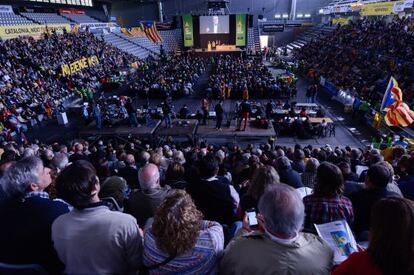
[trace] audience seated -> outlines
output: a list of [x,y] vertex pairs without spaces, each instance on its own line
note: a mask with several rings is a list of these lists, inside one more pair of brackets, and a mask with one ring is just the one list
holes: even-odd
[[351,201],[346,197],[342,195],[344,187],[344,180],[340,169],[335,165],[328,162],[324,162],[318,167],[313,194],[302,198],[305,206],[305,216],[304,229],[308,232],[316,233],[316,229],[314,228],[314,224],[321,224],[339,220],[345,220],[352,226],[354,215]]
[[167,185],[161,188],[160,181],[160,175],[158,167],[154,164],[150,163],[140,169],[138,174],[140,189],[132,193],[126,203],[126,212],[130,214],[136,218],[140,226],[144,227],[147,220],[153,216],[156,210],[167,195],[171,191],[171,187]]
[[111,210],[99,199],[100,184],[94,167],[87,161],[81,160],[73,163],[63,170],[57,179],[56,187],[59,194],[63,200],[72,205],[75,209],[55,220],[52,226],[52,240],[59,257],[65,265],[64,274],[94,274],[127,273],[138,269],[142,261],[142,232],[138,226],[136,220],[130,215]]
[[44,191],[51,183],[50,168],[44,167],[41,160],[35,156],[31,156],[18,161],[11,165],[0,180],[0,184],[5,193],[8,200],[6,204],[1,206],[0,210],[0,214],[2,218],[2,225],[0,228],[0,262],[12,264],[38,264],[45,268],[49,273],[57,273],[61,272],[64,266],[57,256],[56,252],[53,248],[52,240],[51,236],[52,224],[58,217],[68,212],[68,206],[64,203],[50,199],[49,194]]
[[320,165],[318,160],[314,158],[309,158],[306,162],[305,169],[304,167],[304,171],[301,175],[302,182],[305,187],[314,188],[317,172],[317,170],[319,166]]
[[303,185],[299,173],[292,169],[291,162],[287,157],[280,157],[277,161],[277,169],[279,173],[280,177],[280,181],[295,188],[299,188],[304,186]]
[[259,202],[258,209],[260,214],[258,214],[259,227],[259,231],[251,231],[246,222],[244,224],[245,230],[250,232],[232,240],[230,244],[226,247],[223,258],[220,264],[220,274],[227,274],[329,274],[332,266],[333,253],[324,241],[315,235],[300,232],[303,223],[304,215],[304,206],[297,192],[291,187],[284,184],[274,184],[264,193]]
[[146,226],[144,237],[144,268],[152,274],[212,274],[217,273],[218,263],[224,247],[224,239],[223,230],[220,224],[213,221],[203,220],[203,215],[196,207],[191,198],[185,191],[180,190],[176,190],[169,193],[156,212],[153,221]]
[[140,188],[138,180],[138,171],[136,167],[135,156],[131,154],[127,154],[125,160],[125,164],[126,166],[120,169],[117,175],[125,179],[130,189],[138,189]]
[[200,180],[194,179],[187,188],[187,190],[194,200],[197,207],[203,214],[206,219],[218,222],[230,226],[235,222],[235,213],[238,207],[239,201],[239,195],[232,185],[230,184],[226,178],[217,176],[219,167],[217,161],[213,155],[209,154],[202,159],[200,165]]
[[345,275],[350,274],[359,275],[372,274],[370,275],[393,274],[414,274],[413,233],[414,227],[414,204],[411,200],[399,198],[386,198],[380,200],[373,205],[370,223],[370,241],[367,251],[364,250],[351,254],[349,258],[341,264],[333,271],[332,275]]
[[366,188],[359,191],[351,194],[350,197],[353,206],[355,218],[354,229],[357,235],[367,231],[369,231],[370,219],[370,215],[373,205],[379,200],[383,198],[392,197],[399,197],[399,195],[393,192],[387,191],[386,187],[390,180],[391,174],[388,168],[384,166],[379,164],[375,164],[369,168],[365,181]]

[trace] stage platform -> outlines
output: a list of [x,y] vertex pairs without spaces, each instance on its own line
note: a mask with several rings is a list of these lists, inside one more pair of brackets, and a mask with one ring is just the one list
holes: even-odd
[[168,136],[177,137],[188,137],[193,138],[196,132],[198,124],[198,121],[195,119],[174,119],[172,124],[172,128],[166,128],[165,125],[164,120],[156,129],[154,135],[156,137],[164,137]]
[[159,126],[160,126],[161,122],[160,120],[156,120],[150,125],[143,125],[136,127],[132,127],[128,125],[124,125],[111,127],[104,127],[101,129],[97,129],[94,122],[87,126],[82,128],[79,132],[79,137],[100,136],[114,136],[125,137],[132,136],[144,138],[150,138],[154,133]]
[[220,50],[213,49],[211,50],[203,49],[192,49],[186,52],[196,54],[202,56],[207,56],[221,54],[242,54],[246,51],[245,50],[238,48],[234,49]]
[[224,120],[221,131],[215,129],[215,120],[209,120],[207,125],[199,125],[198,129],[196,134],[197,138],[208,139],[215,138],[213,139],[218,139],[222,138],[227,139],[247,138],[252,139],[267,139],[270,137],[275,137],[276,135],[275,131],[272,124],[270,122],[270,128],[264,129],[258,128],[254,126],[255,120],[250,120],[247,124],[245,131],[236,131],[237,127],[235,119],[231,121],[230,127],[226,127]]

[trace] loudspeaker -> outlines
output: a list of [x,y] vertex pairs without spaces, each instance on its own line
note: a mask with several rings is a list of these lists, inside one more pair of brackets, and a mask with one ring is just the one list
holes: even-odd
[[262,20],[263,19],[263,15],[261,13],[259,16],[258,14],[258,19]]

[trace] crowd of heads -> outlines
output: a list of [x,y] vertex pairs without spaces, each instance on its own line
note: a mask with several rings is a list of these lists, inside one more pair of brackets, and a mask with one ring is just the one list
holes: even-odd
[[207,69],[208,60],[204,58],[195,56],[191,54],[184,55],[175,55],[167,56],[159,60],[155,60],[147,61],[145,65],[138,70],[136,74],[132,75],[133,78],[129,87],[131,94],[138,95],[144,98],[152,97],[169,98],[167,97],[177,98],[191,94],[194,92],[193,88],[199,78]]
[[263,64],[261,59],[253,58],[248,58],[226,55],[222,55],[215,59],[214,61],[212,74],[210,76],[210,81],[209,86],[215,96],[220,97],[225,89],[230,90],[225,96],[227,98],[243,98],[243,91],[248,90],[251,98],[266,98],[274,91],[276,82],[273,76],[267,67]]
[[[36,40],[30,37],[25,37],[6,40],[0,43],[0,58],[1,62],[0,69],[0,130],[3,138],[7,138],[11,131],[19,131],[22,120],[16,118],[21,117],[26,120],[34,119],[39,120],[37,115],[42,115],[46,118],[53,115],[69,96],[78,95],[80,90],[87,88],[94,92],[98,91],[123,69],[129,66],[136,58],[109,45],[87,32],[80,33],[48,34],[42,39]],[[99,60],[99,64],[84,69],[70,75],[63,76],[61,68],[62,65],[71,63],[95,55]]]
[[334,83],[337,87],[372,103],[374,106],[380,102],[391,75],[396,78],[404,95],[404,100],[412,105],[414,96],[414,79],[412,74],[414,53],[414,38],[411,33],[413,29],[413,18],[400,18],[396,16],[391,22],[381,19],[368,18],[351,22],[347,25],[339,26],[331,33],[316,41],[312,41],[300,49],[294,51],[294,55],[299,60],[304,71],[315,70],[317,74]]
[[[0,181],[2,200],[1,206],[5,212],[9,203],[25,202],[31,193],[48,192],[48,197],[80,212],[95,207],[102,207],[101,201],[114,212],[124,212],[133,216],[144,231],[143,235],[137,231],[145,241],[143,247],[139,248],[145,268],[165,271],[175,265],[168,266],[169,261],[185,261],[188,251],[209,251],[210,261],[201,263],[206,270],[221,270],[225,273],[231,273],[231,263],[239,252],[248,254],[248,250],[231,229],[236,225],[242,234],[251,234],[256,231],[247,224],[245,213],[252,210],[256,212],[262,234],[287,240],[296,240],[302,236],[315,236],[316,231],[313,225],[339,220],[346,220],[354,231],[357,240],[367,240],[367,232],[372,232],[368,252],[378,269],[386,271],[413,271],[409,261],[413,255],[411,234],[404,235],[404,243],[397,233],[404,225],[412,229],[413,202],[414,157],[412,152],[399,145],[381,151],[371,147],[359,148],[323,146],[319,147],[297,145],[293,147],[276,146],[270,144],[239,146],[215,146],[203,143],[197,146],[166,145],[161,147],[144,146],[138,139],[124,144],[99,141],[93,144],[83,141],[78,141],[67,145],[55,143],[51,145],[36,143],[24,145],[4,142],[1,146]],[[316,246],[312,240],[306,240],[326,258],[314,260],[317,264],[312,268],[321,268],[328,272],[332,267],[332,255],[326,247]],[[383,250],[388,243],[398,255],[405,253],[406,257],[396,260]],[[62,262],[67,265],[73,263],[64,253],[58,242],[55,246]],[[395,216],[395,211],[388,207],[393,205],[405,214]],[[211,246],[205,243],[204,231],[209,232]],[[384,229],[387,219],[395,225]],[[167,267],[157,266],[164,258]],[[224,257],[220,268],[217,260]],[[223,252],[224,247],[229,242],[229,246]],[[387,256],[393,259],[384,261]],[[360,167],[365,167],[361,173]]]

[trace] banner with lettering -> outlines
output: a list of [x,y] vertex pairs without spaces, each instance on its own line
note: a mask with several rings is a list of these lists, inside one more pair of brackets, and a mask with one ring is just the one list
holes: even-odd
[[333,18],[332,20],[332,24],[341,25],[345,25],[349,24],[349,23],[351,20],[351,18]]
[[236,46],[246,46],[246,14],[236,14]]
[[62,76],[65,76],[70,75],[87,68],[93,67],[99,64],[99,60],[97,56],[93,55],[95,56],[85,57],[83,58],[74,62],[66,64],[61,65],[61,70]]
[[63,29],[70,33],[71,29],[70,24],[51,24],[49,25],[20,25],[4,26],[0,26],[0,37],[4,40],[9,39],[16,38],[20,36],[31,36],[35,38],[40,38],[41,35],[47,32],[55,31],[59,33],[63,32]]
[[364,16],[376,16],[389,15],[394,12],[394,7],[397,3],[398,6],[401,1],[399,1],[397,2],[385,2],[369,4],[364,4],[361,11],[361,15]]
[[183,23],[184,41],[184,47],[190,47],[194,46],[193,27],[193,17],[190,15],[183,15],[182,17]]

